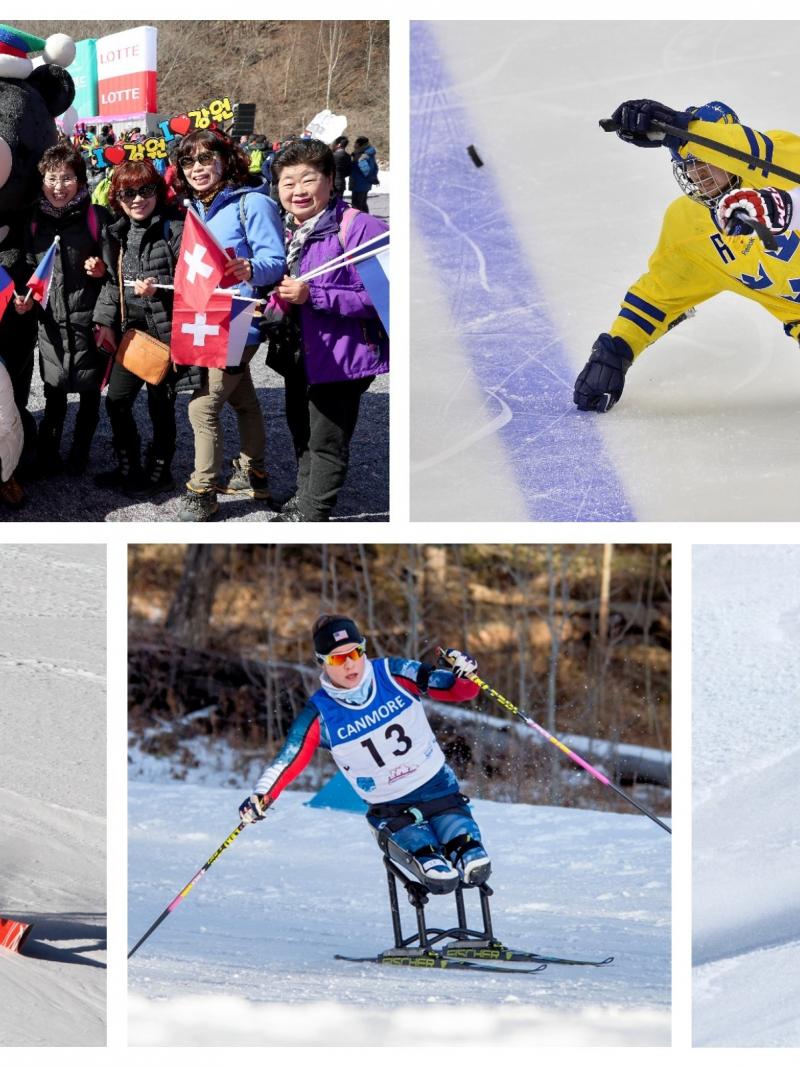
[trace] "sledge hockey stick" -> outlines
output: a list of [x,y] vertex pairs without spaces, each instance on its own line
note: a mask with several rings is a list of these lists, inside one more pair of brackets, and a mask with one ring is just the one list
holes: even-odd
[[[494,689],[476,674],[467,676],[497,704],[515,715],[529,727],[537,732],[561,751],[603,785],[607,786],[635,807],[671,835],[671,828],[612,782],[603,774],[519,709],[505,697]],[[444,649],[437,647],[437,652],[448,664],[453,662]]]
[[[800,185],[800,175],[771,161],[762,160],[758,157],[701,135],[690,133],[686,130],[655,120],[652,124],[653,128],[676,137],[685,142],[694,143],[711,149],[736,160],[747,163],[754,168],[761,171],[765,178],[771,173]],[[773,252],[778,247],[774,236],[766,226],[753,220],[744,212],[736,213],[741,221],[748,224],[767,248]],[[599,121],[600,127],[606,132],[617,132],[621,125],[610,118]]]
[[128,953],[128,960],[188,894],[225,849],[229,847],[246,826],[247,822],[242,821],[238,826],[225,840],[193,877],[142,936]]

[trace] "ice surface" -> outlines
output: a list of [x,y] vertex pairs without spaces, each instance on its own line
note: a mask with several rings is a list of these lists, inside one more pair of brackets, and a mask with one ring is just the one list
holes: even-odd
[[[484,519],[484,499],[508,499],[507,519],[786,520],[800,518],[798,423],[800,419],[800,358],[778,322],[753,303],[726,293],[701,306],[696,317],[661,340],[630,370],[622,403],[606,416],[575,412],[571,386],[597,335],[609,328],[628,285],[643,272],[658,235],[664,210],[677,191],[665,151],[635,149],[597,127],[623,99],[648,96],[679,107],[722,98],[755,128],[797,130],[799,23],[741,22],[666,21],[447,22],[417,27],[412,54],[412,472],[412,518]],[[486,164],[476,169],[465,150],[473,142]]]

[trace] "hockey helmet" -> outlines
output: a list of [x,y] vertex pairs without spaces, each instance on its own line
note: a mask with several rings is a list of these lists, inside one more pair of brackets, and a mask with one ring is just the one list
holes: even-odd
[[[696,172],[698,167],[703,165],[704,161],[694,154],[689,154],[683,159],[675,149],[670,149],[674,175],[682,191],[692,199],[713,210],[720,197],[741,184],[741,176],[730,174],[722,187],[709,176],[705,179],[699,178]],[[685,110],[696,120],[729,124],[738,124],[739,120],[737,114],[726,104],[720,101],[711,101],[703,105],[689,107]]]

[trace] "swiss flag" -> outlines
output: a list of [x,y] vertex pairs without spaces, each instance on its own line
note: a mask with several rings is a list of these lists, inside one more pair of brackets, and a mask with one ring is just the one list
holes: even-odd
[[176,283],[176,289],[173,311],[170,351],[171,359],[177,364],[223,368],[226,367],[231,316],[232,296],[225,294],[210,295],[202,311],[186,305],[179,295]]
[[203,312],[215,289],[219,287],[228,258],[226,253],[200,219],[190,209],[186,215],[180,250],[174,276],[175,298],[187,306]]

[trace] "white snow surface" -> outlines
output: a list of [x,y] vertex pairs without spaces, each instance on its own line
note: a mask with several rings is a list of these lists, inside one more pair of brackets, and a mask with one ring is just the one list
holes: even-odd
[[0,659],[0,824],[3,828],[0,867],[0,915],[34,924],[22,956],[0,948],[0,1046],[98,1046],[106,1043],[106,673],[105,669],[106,601],[105,545],[3,545],[0,573],[0,621],[3,637]]
[[[304,806],[311,793],[285,792],[264,822],[246,828],[129,962],[129,1044],[171,1046],[377,1046],[490,1044],[667,1046],[670,1039],[670,840],[645,817],[476,801],[473,807],[494,862],[492,913],[495,934],[513,947],[592,959],[615,955],[615,962],[602,969],[555,966],[535,975],[411,971],[334,960],[335,953],[367,957],[392,946],[392,935],[385,875],[376,843],[361,815]],[[243,790],[154,781],[129,781],[129,943],[131,947],[237,825]],[[430,898],[429,924],[455,925],[454,900]],[[480,925],[478,894],[466,892],[468,920]],[[401,890],[400,897],[405,933],[414,932],[413,915]]]
[[[412,365],[411,470],[425,475],[412,479],[412,516],[419,520],[550,519],[548,495],[591,461],[577,438],[571,448],[554,433],[586,418],[575,413],[571,389],[597,335],[609,330],[628,287],[645,271],[667,205],[680,194],[665,149],[637,150],[597,127],[625,99],[652,98],[678,109],[719,98],[734,107],[743,122],[757,129],[800,131],[797,113],[799,23],[763,21],[678,20],[446,21],[434,24],[446,91],[428,94],[418,107],[431,114],[448,109],[457,131],[449,148],[455,174],[442,175],[440,204],[452,236],[451,262],[463,257],[465,274],[484,272],[483,248],[500,233],[507,235],[508,254],[500,269],[484,277],[481,299],[465,303],[458,284],[445,283],[412,191]],[[593,416],[604,454],[597,465],[616,474],[637,520],[796,520],[800,518],[798,422],[800,415],[800,358],[778,321],[750,300],[724,293],[698,307],[697,315],[662,338],[630,369],[621,403],[609,415]],[[557,402],[536,427],[524,419],[527,404],[514,404],[527,366],[539,359],[563,379]],[[475,351],[499,354],[522,321],[528,339],[515,364],[508,359],[492,382],[481,381]],[[464,221],[464,188],[475,186],[496,192],[493,216]],[[506,292],[521,270],[532,280],[514,311],[495,311],[495,295]],[[525,457],[536,460],[538,483],[525,485]],[[464,151],[473,142],[485,164],[477,171]],[[603,516],[603,502],[595,500],[596,517],[614,519],[613,510]],[[566,367],[553,360],[553,346],[563,349]]]
[[693,764],[694,796],[693,865],[694,1045],[730,1047],[800,1046],[800,832],[797,773],[800,744],[797,732],[798,657],[797,637],[800,620],[800,545],[740,546],[695,546],[693,576]]

